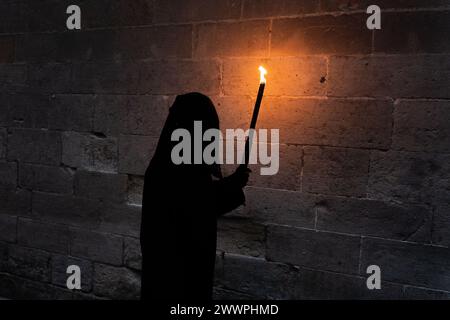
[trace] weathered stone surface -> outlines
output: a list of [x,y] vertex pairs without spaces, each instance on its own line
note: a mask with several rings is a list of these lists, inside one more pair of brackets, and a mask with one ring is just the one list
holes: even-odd
[[97,97],[97,101],[95,109],[94,124],[94,131],[109,135],[128,134],[139,135],[159,136],[168,113],[168,98],[165,96],[156,96],[144,95],[140,96],[126,95],[102,95]]
[[0,67],[0,90],[5,92],[12,91],[19,89],[22,89],[26,86],[24,85],[27,75],[27,70],[26,65],[14,64],[2,64]]
[[103,205],[101,209],[101,220],[99,229],[105,232],[137,237],[139,236],[141,217],[141,207],[132,205],[122,204],[115,204],[109,203]]
[[188,25],[182,25],[178,26],[149,26],[138,28],[112,29],[91,30],[58,35],[55,41],[58,45],[55,54],[57,61],[89,62],[94,61],[104,62],[111,61],[134,61],[146,59],[190,58],[192,54],[192,26]]
[[[258,150],[262,147],[266,147],[269,153],[268,154],[272,156],[271,163],[267,164],[258,164],[249,166],[253,173],[250,177],[248,185],[268,188],[288,190],[300,190],[300,180],[302,161],[301,157],[302,153],[301,147],[293,145],[286,145],[284,144],[278,145],[279,151],[279,157],[278,159],[274,156],[273,149],[276,145],[272,144],[265,146],[258,144]],[[275,173],[272,175],[262,175],[263,171],[261,171],[264,167],[267,173]],[[274,161],[278,161],[278,171],[274,171],[277,167]]]
[[[194,37],[194,57],[246,56],[253,57],[267,57],[269,50],[269,43],[268,39],[269,35],[269,20],[256,20],[250,21],[231,23],[214,23],[200,24],[196,25]],[[233,43],[232,47],[229,43]]]
[[249,95],[256,96],[258,88],[259,78],[258,66],[262,64],[270,72],[267,76],[268,85],[265,91],[266,96],[270,95],[307,96],[315,95],[319,96],[325,94],[326,86],[323,80],[326,76],[327,72],[327,64],[324,58],[316,56],[306,56],[301,58],[294,58],[252,59],[229,59],[224,61],[223,66],[223,90],[226,95]]
[[99,0],[95,1],[83,1],[84,17],[83,21],[87,27],[92,28],[96,27],[121,26],[139,26],[152,24],[153,18],[153,1],[149,0],[137,0],[133,1],[121,0]]
[[96,63],[78,63],[74,65],[74,71],[72,75],[73,89],[80,93],[95,93],[99,94],[112,93],[122,93],[126,94],[133,93],[140,93],[139,86],[141,79],[140,69],[143,67],[136,63],[118,63],[100,62]]
[[250,220],[238,219],[223,218],[219,220],[218,227],[217,248],[226,252],[258,257],[263,257],[265,253],[265,248],[264,244],[265,236],[265,227],[262,225]]
[[382,32],[375,32],[374,47],[374,52],[397,53],[450,53],[450,46],[447,40],[447,32],[450,28],[450,15],[448,11],[422,11],[420,12],[393,12],[383,13]]
[[450,129],[448,125],[450,122],[450,103],[447,101],[423,101],[401,100],[395,105],[394,114],[393,148],[398,150],[413,151],[438,152],[450,152]]
[[165,61],[133,62],[107,63],[82,63],[74,65],[74,71],[72,76],[74,89],[82,93],[123,94],[159,94],[166,95],[197,91],[207,94],[218,94],[220,81],[218,62],[209,60],[202,61],[182,60],[169,60]]
[[219,94],[220,90],[220,66],[218,62],[214,60],[203,60],[191,61],[179,60],[177,61],[164,61],[152,62],[142,66],[142,72],[141,86],[144,93],[153,94],[176,95],[191,92],[200,92],[207,95]]
[[71,194],[73,191],[73,172],[69,168],[35,165],[24,164],[19,167],[19,183],[21,187],[38,191],[56,193]]
[[6,263],[8,259],[8,254],[9,248],[8,243],[1,241],[0,242],[0,272],[4,272],[4,269],[5,271],[7,265]]
[[446,291],[440,291],[421,288],[418,288],[410,286],[405,286],[404,293],[405,299],[412,300],[449,300],[450,298],[450,292]]
[[24,31],[26,26],[23,24],[24,12],[20,9],[22,9],[22,3],[14,1],[5,1],[0,4],[0,32],[5,33]]
[[143,177],[129,175],[128,178],[128,203],[134,205],[141,205],[142,203],[142,197],[143,191],[144,181]]
[[140,243],[139,239],[126,237],[125,239],[124,237],[124,264],[126,267],[138,270],[141,270],[142,266],[142,259]]
[[[88,292],[92,290],[93,264],[89,261],[61,255],[53,255],[51,260],[52,268],[52,282],[53,284],[67,288],[67,279],[71,274],[67,272],[67,268],[72,265],[76,265],[80,268],[81,278],[81,291]],[[75,288],[74,292],[78,291]]]
[[222,134],[226,134],[226,129],[236,129],[238,128],[247,130],[252,116],[253,109],[254,103],[254,99],[247,97],[221,96],[213,96],[211,98],[216,108],[220,121],[220,127]]
[[[0,159],[4,159],[6,156],[6,151],[7,137],[7,133],[6,128],[0,128]],[[0,121],[1,123],[1,118]]]
[[168,103],[169,99],[165,96],[131,96],[128,100],[126,122],[125,130],[122,133],[140,135],[159,136],[168,115],[169,107]]
[[249,187],[245,189],[246,199],[246,207],[244,216],[250,217],[258,221],[303,227],[314,228],[317,197],[297,192],[275,190]]
[[436,185],[435,193],[436,191],[435,198],[435,203],[438,205],[445,205],[449,203],[450,196],[450,179],[445,176],[444,176],[436,180],[435,186]]
[[266,258],[271,261],[291,263],[296,265],[324,270],[353,274],[358,274],[360,243],[360,237],[338,234],[322,232],[297,228],[293,228],[273,225],[268,227],[266,244],[267,248]]
[[368,274],[360,277],[342,274],[301,268],[299,271],[299,276],[296,284],[298,289],[296,299],[314,299],[326,300],[330,299],[335,300],[367,300],[371,299],[380,300],[402,299],[403,289],[401,285],[384,282],[382,277],[381,290],[368,290],[366,283]]
[[13,189],[17,186],[17,163],[15,162],[0,162],[0,185],[2,188],[6,188]]
[[106,263],[114,265],[122,265],[123,256],[122,258],[123,251],[123,238],[118,236],[108,234],[93,232],[81,229],[72,229],[71,232],[70,253],[74,256],[91,260],[98,262]]
[[356,234],[393,239],[423,242],[429,243],[430,239],[432,214],[430,209],[424,206],[419,206],[396,204],[392,204],[380,201],[334,197],[327,197],[319,202],[317,208],[317,228],[321,230],[331,231],[343,233]]
[[32,94],[24,93],[16,94],[18,93],[9,95],[9,106],[7,114],[8,118],[8,125],[12,127],[35,128],[49,128],[49,113],[51,110],[49,95],[40,93]]
[[118,135],[123,132],[128,111],[127,107],[129,107],[128,100],[129,95],[98,95],[96,99],[95,109],[93,121],[94,131],[109,136],[113,135],[114,136]]
[[432,230],[432,242],[439,245],[450,246],[450,206],[446,205],[442,205],[437,207],[434,213],[433,219]]
[[348,196],[364,197],[367,191],[367,187],[370,153],[366,150],[350,149],[346,149],[322,147],[303,147],[304,153],[303,158],[304,164],[302,178],[302,191],[314,193]]
[[17,231],[17,217],[13,216],[5,215],[1,214],[3,215],[0,215],[0,241],[12,242],[16,242],[17,236],[16,229]]
[[[23,15],[23,22],[26,31],[32,31],[36,32],[41,31],[60,31],[64,30],[66,26],[65,24],[67,17],[59,15],[58,12],[65,12],[66,8],[70,5],[70,1],[64,0],[60,1],[54,0],[43,0],[38,3],[34,1],[24,1],[22,4],[21,11]],[[42,21],[42,17],[46,17],[45,21]]]
[[367,266],[372,265],[377,265],[381,268],[382,276],[385,281],[389,281],[407,284],[434,289],[448,290],[450,281],[450,277],[448,273],[448,267],[450,264],[450,252],[448,248],[394,241],[390,241],[381,239],[363,238],[362,247],[361,266],[361,270],[366,270]]
[[14,276],[0,273],[0,294],[1,296],[16,300],[68,300],[72,299],[72,293],[68,290],[53,286],[45,283],[29,280]]
[[[302,158],[302,150],[300,146],[270,143],[256,143],[252,145],[252,152],[255,151],[255,155],[261,152],[268,155],[267,159],[262,158],[258,155],[257,164],[250,164],[249,168],[254,173],[250,175],[248,185],[258,187],[289,190],[300,190],[300,182]],[[245,141],[236,141],[234,149],[236,153],[235,162],[244,159]],[[221,166],[224,176],[231,175],[237,168],[239,164],[224,164]],[[278,149],[278,158],[275,154],[275,148]],[[262,164],[264,160],[266,164]],[[227,144],[224,141],[224,146]],[[228,152],[230,150],[224,149]]]
[[310,0],[304,0],[300,1],[296,0],[280,0],[276,1],[266,0],[245,0],[243,6],[243,18],[257,18],[296,15],[308,13],[318,12],[320,8],[320,4],[318,1]]
[[69,247],[69,241],[70,237],[68,228],[64,226],[53,224],[37,222],[32,220],[20,218],[18,222],[17,233],[18,231],[18,244],[30,247],[42,249],[53,252],[67,254]]
[[59,62],[58,56],[59,46],[58,39],[62,37],[62,34],[52,33],[27,33],[16,36],[16,47],[15,58],[17,62],[39,63],[52,62]]
[[0,63],[10,63],[14,62],[15,48],[15,41],[14,37],[8,36],[4,36],[0,38],[0,46],[2,49],[0,52]]
[[106,173],[83,171],[78,170],[75,175],[75,194],[78,196],[88,198],[104,200],[110,202],[123,202],[126,200],[127,192],[127,185],[128,177],[125,175]]
[[75,292],[73,292],[72,299],[74,300],[91,301],[96,300],[94,301],[101,300],[111,300],[106,298],[96,296],[92,293],[86,293],[78,291]]
[[8,259],[6,263],[6,272],[34,280],[44,282],[50,282],[51,276],[51,271],[50,254],[44,251],[11,245],[8,249]]
[[51,96],[51,108],[49,112],[49,128],[51,129],[71,131],[84,132],[92,131],[93,127],[93,121],[94,107],[96,104],[96,97],[92,95],[77,95],[59,94]]
[[257,298],[250,295],[239,292],[232,290],[225,289],[220,287],[214,287],[213,290],[213,300],[257,300]]
[[324,15],[308,17],[279,19],[274,20],[272,28],[271,49],[271,55],[277,56],[282,55],[294,56],[304,54],[366,54],[371,52],[372,48],[372,31],[366,27],[367,14],[358,14],[340,15],[336,16],[332,15]]
[[42,130],[16,129],[12,129],[8,139],[8,160],[17,160],[30,163],[53,165],[59,165],[61,161],[61,137],[59,132]]
[[102,206],[99,201],[77,197],[70,195],[62,195],[50,194],[38,192],[33,192],[33,210],[32,214],[34,218],[50,222],[54,222],[69,225],[81,226],[90,229],[94,229],[100,227]]
[[337,146],[356,148],[374,148],[387,149],[390,145],[392,121],[392,102],[385,100],[351,99],[306,99],[284,98],[265,98],[262,103],[260,116],[257,123],[260,128],[276,128],[280,130],[280,142],[312,145]]
[[99,136],[74,132],[64,132],[62,135],[62,161],[66,166],[75,167],[88,170],[92,170],[106,172],[116,172],[118,159],[117,140],[116,138],[107,138]]
[[450,186],[448,177],[450,173],[450,156],[446,154],[437,154],[410,152],[399,152],[395,151],[381,152],[373,151],[371,158],[368,191],[370,197],[381,200],[387,200],[432,203],[443,203],[448,202]]
[[[6,128],[2,128],[8,126],[8,115],[10,102],[11,98],[11,94],[3,92],[0,92],[0,119],[0,126],[2,131],[6,134]],[[6,145],[6,141],[5,139],[5,143]]]
[[27,216],[31,211],[31,192],[22,189],[17,191],[14,189],[0,188],[0,214]]
[[[214,272],[214,286],[218,285],[221,278],[222,279],[224,275],[223,261],[224,259],[224,252],[216,249],[215,267]],[[1,253],[1,245],[0,247],[0,255]]]
[[[224,274],[222,279],[218,282],[226,288],[261,299],[292,299],[295,295],[295,280],[298,275],[295,269],[283,264],[268,262],[263,259],[231,254],[226,254],[224,258]],[[259,284],[264,282],[264,288]]]
[[178,1],[175,10],[174,9],[173,4],[163,0],[155,0],[155,22],[182,22],[206,20],[236,19],[240,17],[241,13],[241,6],[242,0],[226,0],[214,3],[208,0],[196,0]]
[[38,93],[55,93],[66,92],[71,89],[71,74],[72,68],[69,64],[55,63],[50,63],[46,64],[32,64],[28,65],[27,74],[27,86],[30,91]]
[[[381,8],[388,9],[400,9],[423,8],[436,8],[448,6],[449,4],[448,0],[431,0],[427,1],[417,0],[379,0],[375,3]],[[321,7],[323,11],[341,11],[358,10],[365,9],[370,5],[374,2],[370,0],[362,0],[358,1],[352,0],[321,0]]]
[[[327,95],[336,96],[347,96],[368,97],[417,98],[424,97],[447,98],[450,96],[448,90],[448,82],[450,71],[450,59],[446,56],[409,55],[411,56],[386,56],[358,57],[342,56],[330,57],[329,66],[329,74]],[[412,79],[420,79],[420,81],[409,81]]]
[[[195,91],[210,95],[218,109],[222,129],[249,127],[259,80],[258,65],[263,65],[269,72],[257,128],[280,129],[280,170],[275,176],[260,176],[260,165],[251,165],[252,172],[246,191],[246,204],[226,215],[219,223],[218,254],[216,261],[215,297],[230,299],[418,299],[449,299],[448,267],[450,182],[449,97],[449,0],[377,0],[382,10],[382,31],[366,29],[368,0],[222,0],[133,0],[78,0],[82,13],[82,30],[67,33],[65,12],[70,0],[6,0],[0,2],[0,297],[23,299],[138,299],[141,262],[139,246],[143,175],[152,156],[171,103],[178,94]],[[67,263],[81,264],[83,291],[65,290]],[[382,266],[382,290],[367,290],[365,269],[368,263]],[[234,172],[235,165],[223,165],[224,175]],[[100,264],[94,275],[93,264]],[[51,255],[51,268],[46,262]]]
[[160,26],[121,30],[117,32],[113,50],[109,50],[108,54],[112,54],[115,60],[122,59],[127,60],[148,59],[191,58],[192,54],[192,32],[193,27],[190,25],[176,25],[174,26]]
[[137,175],[144,175],[146,169],[156,147],[157,142],[157,138],[142,136],[136,136],[128,135],[119,137],[119,172]]
[[140,278],[137,273],[126,268],[120,268],[99,264],[95,264],[94,269],[94,292],[96,295],[103,296],[115,299],[121,299],[132,300],[139,299],[140,293]]

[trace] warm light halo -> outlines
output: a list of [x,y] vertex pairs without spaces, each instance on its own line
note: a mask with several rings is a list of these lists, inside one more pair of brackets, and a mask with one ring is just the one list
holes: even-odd
[[259,66],[260,76],[260,83],[264,83],[265,85],[266,81],[265,75],[267,74],[267,70],[262,66]]

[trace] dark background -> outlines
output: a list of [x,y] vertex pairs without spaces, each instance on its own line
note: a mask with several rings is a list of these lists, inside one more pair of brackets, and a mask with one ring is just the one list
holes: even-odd
[[[136,299],[139,295],[140,275],[139,232],[142,177],[174,95],[196,90],[211,96],[220,112],[223,128],[247,128],[259,79],[257,68],[261,63],[270,71],[258,127],[280,129],[280,172],[272,177],[259,176],[257,168],[246,191],[247,205],[220,221],[215,296],[221,298],[349,299],[450,298],[450,79],[450,0],[339,1],[318,0],[179,0],[114,0],[68,1],[2,0],[0,10],[0,296],[8,298],[57,299]],[[66,290],[66,267],[74,263],[82,268],[82,292]],[[372,32],[366,28],[366,7],[374,3],[382,8],[382,30]],[[82,14],[82,31],[66,30],[67,5],[79,4]],[[382,290],[369,291],[366,287],[366,267],[373,264],[381,266]]]

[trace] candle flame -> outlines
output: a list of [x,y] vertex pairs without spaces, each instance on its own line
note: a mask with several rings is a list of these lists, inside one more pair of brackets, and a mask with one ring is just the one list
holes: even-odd
[[267,74],[267,70],[262,66],[259,66],[260,76],[260,83],[264,83],[265,85],[266,81],[265,75]]

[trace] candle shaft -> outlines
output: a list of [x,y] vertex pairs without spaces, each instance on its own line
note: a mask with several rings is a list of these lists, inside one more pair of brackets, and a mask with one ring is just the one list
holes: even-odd
[[245,148],[245,165],[248,166],[249,162],[249,160],[254,129],[256,128],[256,125],[263,96],[265,87],[265,83],[260,83],[260,84],[257,97],[253,111],[253,113],[250,125],[249,135],[246,139]]

